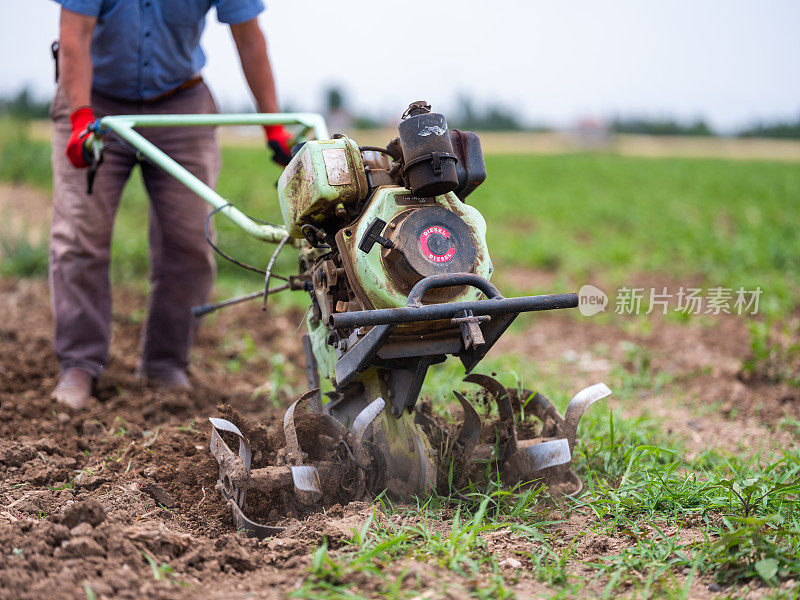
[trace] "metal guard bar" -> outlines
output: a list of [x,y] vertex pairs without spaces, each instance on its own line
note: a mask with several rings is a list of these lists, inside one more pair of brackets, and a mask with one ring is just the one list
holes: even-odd
[[132,128],[137,127],[215,126],[299,124],[304,127],[301,136],[313,131],[315,138],[321,140],[328,139],[329,135],[324,119],[321,115],[313,113],[265,113],[263,114],[221,114],[179,115],[117,115],[104,117],[96,122],[92,128],[97,135],[91,143],[101,144],[100,137],[110,130],[130,144],[160,168],[175,178],[227,217],[251,236],[262,241],[278,243],[288,234],[284,227],[257,223],[233,206],[229,202]]
[[[335,328],[355,328],[365,326],[396,324],[454,318],[463,314],[463,311],[471,311],[473,316],[494,315],[571,308],[578,307],[578,295],[574,293],[555,294],[512,298],[504,298],[489,281],[475,274],[462,273],[429,276],[423,279],[414,286],[409,294],[407,307],[348,312],[331,315],[331,325]],[[489,298],[481,300],[422,305],[421,300],[425,292],[431,289],[459,285],[470,285],[483,291]]]

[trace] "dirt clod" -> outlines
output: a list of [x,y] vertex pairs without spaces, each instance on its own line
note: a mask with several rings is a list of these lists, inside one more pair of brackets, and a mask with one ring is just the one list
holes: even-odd
[[80,536],[71,539],[64,542],[60,548],[56,550],[54,556],[58,558],[79,558],[93,556],[103,556],[105,553],[104,548],[90,537],[86,536]]
[[60,517],[59,522],[71,530],[75,528],[80,524],[84,523],[95,527],[101,524],[106,518],[106,512],[102,505],[95,499],[88,499],[88,500],[75,504],[67,508]]
[[159,485],[151,481],[140,484],[140,489],[151,497],[158,503],[168,508],[174,508],[177,504],[170,494]]

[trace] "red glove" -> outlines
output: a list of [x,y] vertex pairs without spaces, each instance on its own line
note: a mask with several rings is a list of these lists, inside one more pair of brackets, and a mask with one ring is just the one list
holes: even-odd
[[84,106],[77,109],[70,115],[70,119],[72,126],[72,131],[66,149],[66,154],[72,164],[77,168],[84,168],[90,166],[91,158],[83,143],[90,134],[87,128],[95,119],[92,107]]
[[272,149],[273,153],[272,160],[279,165],[286,167],[292,158],[289,142],[293,136],[281,125],[265,125],[263,127],[266,135],[268,146]]

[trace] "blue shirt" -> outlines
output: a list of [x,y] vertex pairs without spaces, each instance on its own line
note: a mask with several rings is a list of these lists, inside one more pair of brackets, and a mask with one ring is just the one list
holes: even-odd
[[218,21],[228,24],[239,24],[255,18],[265,8],[261,0],[56,0],[64,9],[98,18],[91,46],[93,65],[93,89],[113,97],[135,101],[152,99],[175,88],[198,72],[205,65],[205,56],[199,44],[206,16],[212,6],[216,8]]

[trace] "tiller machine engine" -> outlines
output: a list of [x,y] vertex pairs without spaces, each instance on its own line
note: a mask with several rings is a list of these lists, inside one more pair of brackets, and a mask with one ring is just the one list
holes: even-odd
[[[463,423],[455,435],[439,427],[431,414],[418,408],[418,397],[429,367],[457,355],[469,374],[521,312],[577,307],[576,294],[504,298],[490,280],[493,270],[485,239],[486,223],[479,211],[464,201],[487,177],[477,134],[448,129],[445,118],[420,101],[410,106],[399,126],[399,135],[384,148],[361,147],[345,136],[303,143],[278,181],[279,204],[290,236],[306,240],[300,256],[300,276],[292,282],[310,293],[311,307],[303,340],[310,391],[288,407],[283,422],[285,448],[277,452],[274,465],[250,470],[251,451],[240,431],[230,422],[215,418],[211,448],[220,463],[220,492],[228,499],[239,527],[259,537],[273,533],[273,528],[252,522],[242,511],[246,490],[256,489],[299,507],[362,499],[386,492],[394,500],[422,496],[449,484],[448,473],[455,466],[455,484],[465,484],[469,477],[479,477],[486,464],[509,485],[540,480],[565,493],[576,493],[582,486],[570,467],[578,422],[586,407],[611,392],[603,383],[584,389],[573,398],[563,418],[543,394],[507,388],[487,375],[471,374],[464,380],[480,387],[497,404],[498,421],[483,428],[478,414],[462,393],[454,392],[463,410]],[[541,421],[540,436],[519,440],[513,414],[522,406]],[[221,432],[235,433],[239,443],[238,456],[222,441]],[[322,398],[319,378],[331,380],[334,389]]]
[[[311,302],[303,338],[309,391],[290,406],[284,415],[281,439],[268,448],[251,448],[238,427],[229,421],[212,417],[211,449],[220,466],[218,489],[228,502],[238,528],[261,538],[281,529],[258,523],[244,515],[245,494],[249,494],[248,513],[275,520],[270,511],[280,504],[291,514],[303,514],[325,506],[385,494],[393,500],[452,490],[495,474],[508,486],[539,481],[562,493],[577,494],[582,485],[570,468],[579,418],[590,404],[612,393],[602,382],[576,393],[563,417],[543,394],[505,387],[491,377],[471,372],[521,312],[576,308],[579,299],[574,293],[505,298],[490,281],[493,269],[485,239],[486,223],[480,211],[464,202],[487,176],[478,135],[449,129],[443,115],[432,112],[425,102],[411,103],[399,125],[399,135],[384,147],[361,146],[341,134],[329,139],[322,118],[314,114],[109,116],[93,124],[89,150],[100,164],[103,135],[110,131],[181,181],[256,238],[279,244],[266,269],[265,290],[242,298],[266,297],[276,254],[288,243],[300,247],[299,275],[289,278],[288,288],[308,292]],[[299,145],[277,184],[285,227],[255,223],[134,131],[137,126],[266,124],[298,123],[318,138]],[[464,379],[498,410],[494,422],[485,424],[463,394],[454,392],[464,414],[460,427],[441,427],[430,410],[422,410],[417,401],[428,369],[450,356],[458,356],[469,375]],[[537,436],[521,440],[516,426],[522,414],[538,418]],[[196,309],[198,316],[239,299]],[[321,394],[321,377],[332,382],[332,391]]]

